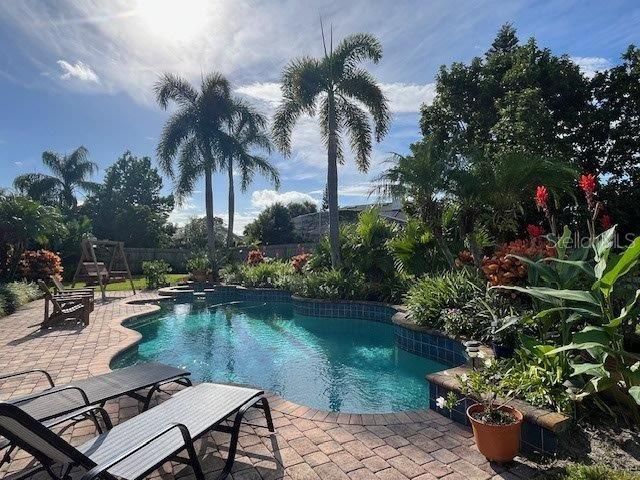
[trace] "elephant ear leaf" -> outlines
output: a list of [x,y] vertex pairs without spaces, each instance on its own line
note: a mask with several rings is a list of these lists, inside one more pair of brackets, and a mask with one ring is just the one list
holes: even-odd
[[627,248],[623,254],[618,259],[614,266],[605,272],[600,279],[599,283],[599,287],[605,297],[609,297],[617,280],[618,280],[629,272],[632,268],[636,266],[640,257],[640,237],[637,237]]
[[530,287],[508,286],[491,287],[496,288],[519,291],[520,292],[525,293],[535,298],[554,305],[561,305],[563,301],[568,301],[599,306],[598,300],[588,291],[576,290],[563,290],[544,287]]
[[634,386],[629,389],[629,393],[634,400],[639,406],[640,404],[640,386]]

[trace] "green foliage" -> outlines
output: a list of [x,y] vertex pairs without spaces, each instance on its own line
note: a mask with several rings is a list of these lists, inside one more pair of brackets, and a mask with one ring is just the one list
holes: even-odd
[[290,276],[295,275],[295,270],[289,262],[279,261],[271,261],[269,262],[264,262],[254,265],[238,265],[228,266],[222,269],[220,273],[225,283],[232,284],[237,284],[248,287],[255,288],[280,288],[287,289]]
[[[592,248],[594,257],[587,260],[569,259],[563,240],[559,241],[558,258],[553,261],[541,260],[527,263],[538,284],[534,286],[520,287],[497,287],[525,293],[536,300],[536,315],[520,320],[525,324],[540,325],[539,348],[544,348],[547,356],[559,355],[562,360],[564,376],[571,375],[577,387],[575,398],[580,399],[598,392],[608,391],[620,401],[627,403],[627,409],[639,416],[640,394],[640,362],[637,356],[625,350],[624,345],[625,326],[631,317],[637,314],[636,304],[640,294],[640,290],[629,292],[627,297],[616,303],[612,301],[616,285],[637,266],[640,256],[640,239],[636,239],[620,254],[614,252],[615,226],[596,238]],[[579,291],[581,283],[576,283],[573,279],[587,276],[589,288]],[[563,238],[571,238],[567,228]]]
[[167,274],[171,272],[172,270],[169,264],[162,260],[154,260],[152,261],[146,261],[142,263],[142,270],[146,280],[147,289],[152,290],[167,286],[169,283],[167,279]]
[[367,298],[367,286],[365,278],[362,273],[352,271],[328,269],[316,272],[308,273],[302,276],[302,281],[295,285],[293,292],[302,297],[310,298],[340,300],[362,300]]
[[[182,248],[189,249],[193,251],[205,251],[207,247],[207,230],[205,217],[193,217],[187,221],[185,225],[178,227],[176,232],[171,239],[171,247],[176,248]],[[224,245],[226,233],[222,218],[218,217],[214,217],[214,233],[216,245]]]
[[616,470],[603,465],[571,465],[566,468],[565,474],[555,477],[558,480],[640,480],[640,473],[631,472],[620,470]]
[[198,254],[200,255],[195,255],[188,259],[185,263],[188,272],[192,274],[197,273],[202,274],[206,274],[209,270],[210,272],[211,264],[210,260],[206,254]]
[[412,317],[416,323],[440,330],[444,327],[441,314],[444,309],[451,308],[462,308],[475,297],[482,294],[481,283],[477,275],[465,269],[437,274],[427,275],[417,280],[409,290],[406,297],[406,305]]
[[268,207],[261,212],[256,219],[245,227],[244,235],[253,241],[265,244],[280,244],[293,243],[299,240],[295,233],[292,218],[299,215],[316,211],[316,206],[306,201],[306,203],[293,203],[286,205],[280,203],[276,203]]
[[394,237],[389,239],[387,243],[394,259],[396,268],[410,275],[419,276],[431,272],[444,270],[447,266],[446,261],[437,249],[437,246],[432,232],[425,224],[414,218],[410,218],[404,226]]
[[161,196],[161,190],[163,186],[162,178],[156,169],[151,167],[151,159],[147,157],[136,157],[127,150],[114,164],[107,169],[103,184],[96,188],[95,194],[89,197],[82,208],[93,221],[93,234],[98,237],[121,241],[132,247],[167,247],[174,227],[167,223],[168,217],[174,206],[173,196]]
[[29,247],[46,244],[51,238],[66,231],[62,217],[56,208],[41,205],[37,202],[26,197],[0,194],[0,278],[6,278],[11,279],[15,274],[18,263],[23,251]]
[[0,317],[11,314],[17,310],[17,308],[41,297],[41,292],[37,285],[33,283],[21,282],[11,282],[6,284],[0,284]]

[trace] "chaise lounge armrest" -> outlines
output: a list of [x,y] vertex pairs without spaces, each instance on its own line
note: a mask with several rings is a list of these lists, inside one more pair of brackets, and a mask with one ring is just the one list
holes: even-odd
[[81,396],[85,406],[89,406],[91,404],[85,391],[79,387],[71,385],[65,387],[49,389],[41,392],[18,399],[12,402],[13,404],[18,406],[23,403],[39,398],[43,397],[57,394],[62,393],[68,391],[75,391],[79,392]]
[[0,375],[0,380],[3,380],[20,376],[25,376],[30,374],[37,373],[43,374],[46,378],[51,387],[55,387],[54,382],[50,374],[46,371],[42,369],[30,369],[32,370],[27,370],[5,374]]
[[[191,460],[197,462],[193,442],[188,429],[184,424],[178,423],[173,423],[145,440],[137,445],[131,448],[119,456],[106,462],[101,463],[84,474],[81,480],[93,480],[106,472],[111,468],[125,460],[137,452],[148,446],[168,433],[177,428],[181,433],[183,440],[183,445],[187,450]],[[155,465],[150,465],[149,468],[155,467]],[[167,455],[169,455],[174,452],[168,452]]]
[[96,412],[100,414],[108,430],[109,430],[113,427],[112,423],[108,414],[104,408],[98,405],[93,405],[86,407],[73,411],[70,413],[61,417],[58,417],[51,421],[48,421],[44,424],[49,428],[59,425],[68,421],[72,420],[81,415],[91,414]]

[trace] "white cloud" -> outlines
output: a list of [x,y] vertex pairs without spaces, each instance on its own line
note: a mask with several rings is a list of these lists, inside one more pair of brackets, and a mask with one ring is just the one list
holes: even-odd
[[188,197],[179,205],[178,205],[173,209],[168,218],[170,222],[181,226],[187,223],[192,217],[202,217],[205,213],[203,208],[196,205],[193,200],[193,197]]
[[418,84],[392,83],[390,84],[382,84],[381,87],[388,99],[391,111],[397,113],[418,113],[422,104],[431,104],[435,97],[435,83]]
[[[249,223],[253,222],[259,213],[258,211],[253,211],[249,212],[235,212],[234,217],[234,226],[233,230],[236,235],[243,235],[244,229]],[[222,214],[216,214],[216,216],[222,218],[225,225],[228,225],[228,213]]]
[[306,193],[296,191],[280,192],[266,189],[264,190],[258,190],[253,192],[251,198],[251,202],[254,207],[263,209],[276,203],[288,204],[291,203],[308,201],[317,204],[319,200]]
[[59,65],[63,72],[59,77],[64,80],[75,79],[85,82],[100,83],[98,76],[91,67],[80,61],[77,61],[74,65],[64,60],[59,60],[55,63]]
[[22,166],[23,164],[23,162],[21,161],[15,161],[12,163],[16,166]]
[[601,57],[571,57],[571,60],[578,65],[583,74],[589,78],[592,78],[596,72],[605,70],[610,69],[612,65],[609,59]]

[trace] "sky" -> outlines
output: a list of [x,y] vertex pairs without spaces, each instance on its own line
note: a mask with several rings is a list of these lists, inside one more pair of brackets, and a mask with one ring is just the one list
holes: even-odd
[[[0,187],[10,187],[15,176],[28,172],[46,172],[40,163],[43,150],[68,153],[83,144],[100,168],[93,180],[102,180],[105,169],[125,151],[154,159],[159,133],[170,112],[160,109],[153,98],[153,85],[163,72],[177,73],[198,86],[203,73],[217,71],[229,78],[236,94],[251,102],[269,117],[280,99],[279,81],[283,67],[293,58],[306,55],[320,56],[323,52],[319,18],[333,27],[335,43],[350,33],[367,32],[379,37],[385,51],[379,64],[364,64],[383,87],[394,117],[387,137],[373,149],[370,172],[357,172],[348,149],[339,172],[340,205],[374,202],[378,199],[369,196],[372,178],[382,171],[391,152],[406,153],[410,144],[420,138],[418,123],[421,104],[431,102],[435,94],[434,80],[440,65],[468,61],[486,51],[500,26],[509,21],[517,28],[521,42],[532,36],[556,54],[566,53],[578,63],[587,76],[618,63],[621,54],[630,43],[639,44],[640,1],[419,0],[140,0],[64,1],[0,0]],[[275,202],[308,200],[320,203],[326,179],[326,155],[315,120],[304,117],[293,132],[293,153],[288,159],[274,152],[270,159],[280,169],[282,183],[278,192],[266,181],[257,177],[246,193],[237,192],[235,229],[238,234],[265,207]],[[170,220],[182,225],[191,217],[205,214],[202,181],[171,215]],[[227,220],[227,182],[225,173],[217,173],[214,183],[215,214]],[[173,188],[171,179],[165,178],[166,193]]]

